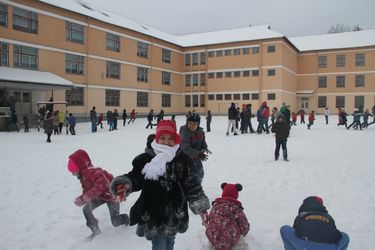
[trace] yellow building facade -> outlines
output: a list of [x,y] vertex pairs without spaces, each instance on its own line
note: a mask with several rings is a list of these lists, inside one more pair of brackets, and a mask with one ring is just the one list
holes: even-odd
[[[174,36],[107,11],[95,10],[89,6],[73,2],[65,6],[63,1],[41,0],[0,0],[0,31],[1,67],[24,69],[27,75],[28,70],[52,73],[73,83],[74,87],[63,90],[51,87],[40,88],[24,82],[13,85],[0,76],[0,97],[4,101],[12,95],[20,114],[36,112],[36,102],[46,101],[52,96],[55,101],[68,101],[69,111],[79,116],[86,116],[94,105],[99,113],[105,113],[109,110],[135,109],[141,114],[153,109],[157,112],[162,109],[168,114],[179,114],[195,109],[199,114],[210,110],[215,114],[225,114],[231,102],[238,104],[251,103],[255,109],[265,100],[270,107],[278,107],[284,102],[290,105],[293,112],[303,108],[308,112],[314,110],[321,114],[326,106],[334,113],[337,107],[344,107],[348,113],[360,105],[370,109],[375,103],[375,38],[375,30],[350,32],[353,39],[347,38],[347,34],[329,34],[318,37],[308,37],[288,38],[265,25],[182,36]],[[330,41],[334,44],[330,48],[325,41]]]

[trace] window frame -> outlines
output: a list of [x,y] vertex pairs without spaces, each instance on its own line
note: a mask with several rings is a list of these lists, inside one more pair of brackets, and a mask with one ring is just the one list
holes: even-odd
[[365,87],[365,75],[363,74],[359,74],[355,75],[355,87]]
[[[335,104],[336,108],[342,107],[340,108],[345,108],[345,96],[336,96],[335,100]],[[342,103],[344,105],[339,105]]]
[[365,96],[354,96],[354,108],[364,107],[365,103]]
[[[26,46],[13,44],[13,64],[15,68],[19,68],[33,70],[39,70],[39,49],[37,48]],[[31,65],[32,58],[36,58],[33,60],[36,60],[35,68],[32,68]],[[26,63],[25,58],[27,57],[28,59],[28,67],[24,67],[25,63]],[[32,49],[36,52],[35,54],[29,53]],[[18,65],[16,64],[17,62],[18,60]],[[16,50],[17,51],[19,52],[17,54]]]
[[318,76],[318,88],[327,88],[327,76]]
[[267,93],[267,100],[276,100],[276,93]]
[[171,81],[172,75],[171,77],[171,72],[163,71],[162,70],[161,75],[162,81],[161,81],[163,85],[171,85]]
[[106,61],[106,76],[107,78],[116,79],[120,79],[121,75],[121,64],[117,62],[110,61]]
[[318,96],[318,108],[323,108],[327,107],[327,96]]
[[[13,7],[13,29],[16,30],[29,33],[38,34],[38,30],[39,20],[38,13],[28,10],[14,6]],[[16,24],[19,23],[24,22],[25,25]]]
[[[80,75],[84,75],[85,71],[85,57],[73,54],[65,53],[65,73],[69,74]],[[74,72],[74,70],[75,69],[78,71]],[[67,67],[69,66],[74,66],[72,67]]]
[[4,66],[9,67],[9,44],[4,42],[0,42],[0,66]]
[[105,89],[105,106],[108,107],[119,107],[120,105],[120,90],[112,89]]
[[[8,5],[4,3],[0,3],[0,6],[4,6],[4,8],[0,8],[0,17],[4,17],[4,21],[5,22],[0,22],[0,26],[7,28],[8,28]],[[1,21],[1,18],[0,20]]]
[[[112,51],[116,52],[120,52],[121,48],[121,37],[118,35],[111,33],[107,32],[106,35],[106,49]],[[111,46],[112,45],[114,46]]]
[[[73,22],[67,21],[65,21],[65,37],[66,41],[72,42],[80,44],[84,44],[85,42],[85,28],[84,26]],[[82,40],[78,39],[74,36],[74,34],[82,38]]]
[[67,104],[70,106],[84,106],[84,88],[82,87],[74,87],[65,91],[65,101],[69,103]]
[[148,77],[149,71],[148,73],[148,68],[143,67],[139,67],[138,65],[137,70],[137,82],[143,82],[148,83]]
[[356,53],[355,58],[355,66],[365,66],[365,53]]
[[149,93],[147,92],[141,91],[137,91],[137,107],[148,107],[149,105]]
[[318,56],[318,68],[327,68],[328,64],[327,60],[327,56]]
[[343,54],[339,54],[341,55],[336,55],[336,67],[345,67],[346,63],[346,56]]
[[345,75],[337,75],[336,78],[336,88],[345,88],[345,85],[346,79]]
[[149,48],[149,44],[141,41],[138,41],[137,44],[137,56],[143,58],[148,59]]
[[276,51],[276,46],[274,45],[268,45],[267,48],[267,53],[275,53]]
[[185,107],[191,107],[191,95],[185,95]]
[[162,48],[162,62],[170,64],[171,62],[172,51],[168,49]]
[[199,57],[198,53],[192,53],[192,65],[198,65],[199,58],[197,57]]
[[168,94],[162,93],[161,98],[162,107],[164,108],[168,108],[171,107],[171,94]]

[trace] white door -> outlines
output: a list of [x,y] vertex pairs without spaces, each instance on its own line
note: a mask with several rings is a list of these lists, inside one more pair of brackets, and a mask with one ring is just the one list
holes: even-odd
[[307,97],[301,97],[301,103],[300,101],[301,105],[300,108],[304,110],[306,111],[304,112],[308,112],[309,106],[309,98]]

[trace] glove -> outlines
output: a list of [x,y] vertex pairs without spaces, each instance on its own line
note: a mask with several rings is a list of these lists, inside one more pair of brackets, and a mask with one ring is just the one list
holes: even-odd
[[208,160],[208,156],[206,152],[204,151],[206,150],[201,150],[199,154],[199,157],[198,158],[203,161],[204,161]]
[[117,194],[116,199],[118,202],[122,202],[126,200],[126,193],[129,188],[129,184],[119,184],[117,187],[116,192]]
[[209,216],[206,210],[205,210],[200,214],[202,221],[202,225],[206,227],[208,226],[209,222]]
[[[122,185],[128,184],[129,180],[127,177],[123,176],[119,176],[115,177],[112,181],[110,185],[110,190],[113,195],[117,196],[118,194],[117,186]],[[129,190],[129,185],[128,188]]]
[[85,203],[85,202],[82,195],[78,197],[77,197],[74,202],[76,206],[79,206],[80,207],[84,205]]

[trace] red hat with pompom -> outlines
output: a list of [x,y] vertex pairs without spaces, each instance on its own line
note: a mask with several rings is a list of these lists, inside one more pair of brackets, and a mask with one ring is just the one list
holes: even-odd
[[179,144],[180,142],[180,137],[178,133],[177,132],[175,124],[170,120],[163,120],[159,122],[156,129],[156,142],[158,142],[160,137],[162,134],[166,134],[173,135],[175,139],[174,140],[176,144]]
[[233,199],[237,200],[239,195],[239,191],[243,190],[242,189],[242,185],[240,184],[233,184],[223,183],[222,182],[221,187],[223,190],[222,194],[222,198],[226,198]]

